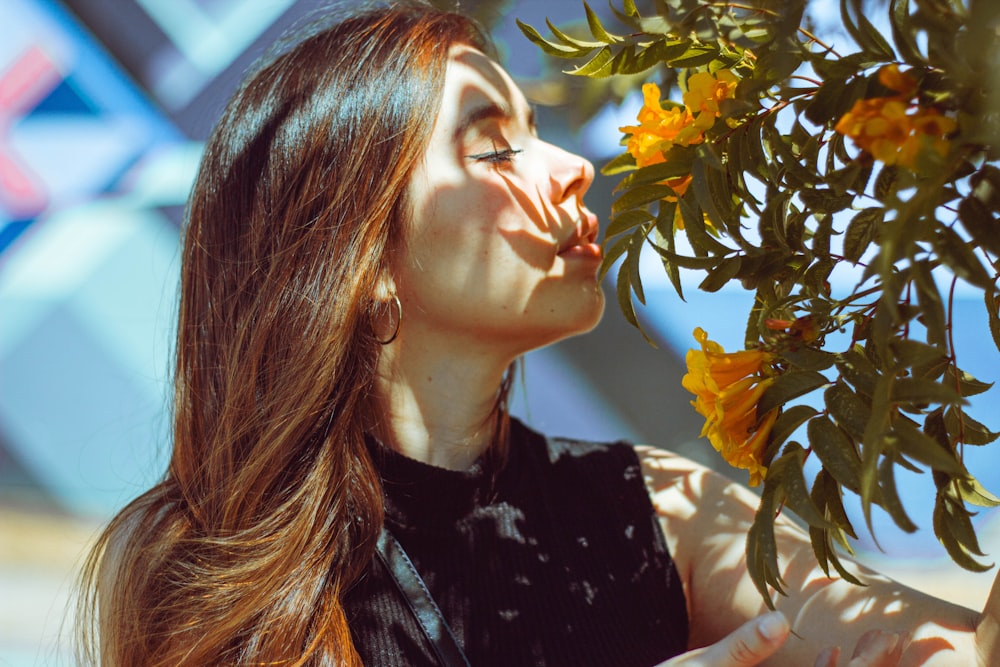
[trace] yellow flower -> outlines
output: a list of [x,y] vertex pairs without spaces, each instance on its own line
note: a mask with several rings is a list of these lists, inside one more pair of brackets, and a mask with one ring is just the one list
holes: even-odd
[[940,157],[946,157],[951,143],[945,138],[957,129],[957,124],[954,119],[943,115],[935,109],[922,109],[911,117],[911,125],[913,132],[900,147],[900,155],[897,162],[915,169],[919,158],[922,154],[933,153]]
[[693,334],[701,345],[701,350],[689,350],[686,357],[688,371],[682,380],[682,385],[696,396],[691,405],[706,419],[701,435],[707,437],[715,449],[732,465],[749,471],[751,487],[758,485],[766,474],[763,456],[770,432],[778,413],[777,407],[760,418],[757,413],[757,405],[762,394],[774,380],[763,376],[762,370],[772,359],[771,354],[758,350],[745,350],[727,354],[717,342],[709,340],[706,332],[697,327]]
[[724,99],[733,99],[739,79],[730,70],[724,69],[713,74],[708,72],[699,72],[689,77],[687,81],[687,90],[683,95],[683,102],[690,112],[695,115],[695,126],[704,131],[710,129],[714,123],[716,118],[721,115],[720,104]]
[[879,97],[856,101],[851,110],[840,119],[835,127],[836,131],[851,138],[857,146],[885,164],[890,165],[898,164],[915,169],[919,157],[926,151],[932,151],[943,157],[947,153],[950,145],[946,137],[958,127],[953,119],[943,115],[935,109],[916,106],[909,110],[906,103],[895,97]]
[[897,64],[890,64],[879,68],[878,82],[898,95],[857,100],[851,109],[837,123],[834,130],[851,138],[857,146],[887,165],[902,165],[919,172],[922,168],[922,157],[930,155],[945,157],[951,145],[947,137],[957,129],[955,119],[943,115],[938,109],[921,106],[918,102],[919,82],[909,71],[901,72]]
[[893,63],[880,68],[878,72],[878,78],[880,83],[887,88],[900,94],[900,97],[909,100],[915,96],[918,90],[918,81],[908,72],[900,72],[898,64]]
[[630,135],[627,144],[627,150],[635,159],[637,166],[642,167],[664,162],[664,154],[674,145],[686,146],[699,143],[703,140],[701,131],[694,125],[694,118],[688,109],[677,107],[664,109],[660,101],[660,89],[655,83],[646,83],[642,88],[644,103],[637,116],[639,125],[620,127],[622,132]]

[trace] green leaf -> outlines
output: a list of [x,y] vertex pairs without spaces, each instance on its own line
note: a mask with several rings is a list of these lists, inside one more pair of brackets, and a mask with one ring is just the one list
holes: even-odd
[[983,393],[993,387],[994,383],[981,382],[970,374],[953,366],[950,365],[945,375],[945,383],[951,386],[956,386],[961,396],[966,397],[977,395]]
[[977,506],[990,508],[1000,506],[1000,499],[985,489],[975,478],[970,477],[968,478],[959,478],[955,480],[960,497],[964,501]]
[[975,555],[983,556],[984,554],[980,549],[975,531],[971,521],[974,512],[969,511],[953,494],[949,487],[947,494],[939,491],[939,495],[943,495],[945,510],[949,516],[949,527],[962,546]]
[[728,209],[724,210],[719,205],[723,203],[717,194],[711,191],[709,181],[710,173],[705,159],[708,149],[699,149],[699,155],[703,159],[695,160],[692,170],[692,181],[691,186],[700,206],[714,225],[720,228],[728,229],[732,228],[733,218]]
[[[954,562],[965,569],[976,572],[983,572],[989,570],[993,565],[983,565],[971,557],[969,547],[963,543],[960,536],[964,536],[971,527],[971,521],[968,527],[958,525],[964,515],[966,522],[969,518],[962,513],[954,511],[954,502],[945,495],[939,492],[933,513],[933,525],[935,534],[941,542]],[[973,549],[978,552],[978,544]]]
[[896,48],[902,58],[908,63],[915,66],[925,66],[926,62],[920,52],[916,42],[914,29],[910,17],[908,0],[890,0],[890,28]]
[[614,43],[621,42],[623,38],[612,34],[606,31],[601,22],[598,16],[585,1],[584,6],[587,20],[590,30],[595,39],[599,40],[605,43]]
[[863,445],[861,456],[860,487],[858,492],[861,500],[862,509],[869,532],[874,537],[872,530],[872,503],[878,501],[878,462],[886,448],[891,444],[885,436],[891,425],[891,418],[895,411],[889,400],[895,378],[887,373],[877,377],[872,393],[869,398],[870,415],[864,427],[864,433],[861,441]]
[[835,354],[811,347],[804,346],[796,349],[785,350],[781,352],[781,357],[792,365],[801,370],[823,371],[833,365],[836,360]]
[[913,278],[922,315],[921,321],[927,329],[928,341],[939,348],[947,350],[947,326],[944,305],[931,272],[931,266],[926,260],[914,261],[911,266]]
[[637,318],[632,297],[633,292],[640,303],[645,303],[639,268],[640,252],[646,235],[642,229],[638,230],[629,236],[625,258],[619,269],[616,284],[616,293],[620,309],[626,320],[640,332],[648,344],[655,348],[656,344],[648,335]]
[[846,535],[857,540],[857,535],[843,505],[843,495],[840,486],[828,471],[820,470],[815,479],[811,494],[816,505],[823,509],[827,517],[844,532],[833,533],[835,537],[843,548],[849,553],[853,553],[852,545],[843,537]]
[[623,5],[623,13],[616,10],[613,3],[609,2],[609,5],[617,17],[624,22],[628,23],[630,19],[639,17],[639,12],[633,0],[624,0]]
[[995,256],[1000,254],[1000,222],[974,194],[961,199],[958,208],[958,214],[964,228],[978,245],[989,250]]
[[614,56],[609,66],[600,70],[591,76],[594,78],[606,77],[614,75],[628,74],[636,69],[636,57],[635,53],[636,45],[633,43],[628,43],[620,48],[620,50]]
[[881,207],[870,207],[862,210],[853,217],[845,231],[844,242],[844,257],[853,264],[857,264],[861,257],[875,238],[879,229],[883,222],[885,214],[885,209]]
[[987,572],[993,565],[984,565],[973,558],[957,538],[951,525],[952,517],[946,508],[944,496],[938,495],[938,500],[934,507],[934,533],[941,542],[950,557],[958,565],[973,572]]
[[566,58],[577,58],[585,56],[589,53],[589,49],[583,49],[576,47],[549,41],[542,37],[535,28],[517,19],[516,23],[524,35],[533,43],[540,48],[547,54],[555,57]]
[[578,76],[587,76],[594,77],[602,75],[605,72],[610,73],[611,63],[614,57],[610,48],[605,46],[596,53],[590,60],[576,68],[566,71],[567,74]]
[[946,226],[938,225],[934,239],[934,246],[940,259],[959,277],[971,284],[986,290],[995,289],[992,276],[985,270],[968,242],[963,239],[953,230]]
[[689,190],[678,202],[684,222],[684,229],[689,241],[697,254],[729,255],[733,250],[719,242],[707,231],[703,215],[692,190]]
[[699,289],[706,292],[716,292],[730,282],[740,270],[742,258],[738,255],[723,259],[718,265],[709,270],[708,274],[705,278],[699,285]]
[[774,532],[774,518],[777,507],[773,485],[769,486],[765,477],[765,484],[754,520],[748,532],[746,550],[747,570],[755,586],[769,608],[774,609],[774,605],[768,585],[773,585],[780,593],[784,594],[778,566],[778,552]]
[[947,355],[938,347],[914,340],[901,338],[891,340],[889,344],[898,368],[917,368],[934,366],[942,362],[947,362]]
[[[807,208],[815,212],[826,213],[830,214],[839,212],[849,207],[853,202],[856,197],[852,194],[839,194],[828,188],[816,188],[803,190],[799,193],[800,197]],[[810,173],[810,178],[816,178],[816,174]]]
[[982,446],[993,442],[1000,437],[1000,433],[992,432],[984,425],[967,414],[959,408],[951,406],[945,411],[944,420],[947,431],[954,441],[975,446]]
[[691,257],[677,254],[678,253],[653,245],[654,250],[663,257],[682,268],[697,270],[709,270],[717,265],[721,260],[716,256]]
[[803,473],[803,469],[805,458],[805,450],[795,443],[790,443],[783,454],[769,466],[767,474],[783,493],[787,504],[798,516],[811,526],[828,529],[835,527],[823,515],[810,497]]
[[871,397],[875,389],[879,374],[875,367],[861,351],[859,347],[856,347],[841,354],[837,366],[840,375],[852,385],[858,393],[867,397]]
[[666,153],[664,162],[639,168],[624,178],[615,188],[616,192],[635,186],[654,183],[659,184],[665,180],[685,176],[691,173],[694,152],[681,147],[675,147]]
[[851,0],[858,18],[857,24],[853,21],[848,8],[848,0],[841,0],[841,21],[857,44],[866,52],[877,58],[887,61],[895,60],[895,55],[892,48],[884,38],[865,16],[859,2]]
[[878,467],[878,476],[881,504],[899,528],[908,533],[914,533],[918,527],[912,522],[906,512],[899,497],[894,475],[895,465],[893,457],[885,456]]
[[[659,252],[661,247],[668,252],[675,255],[674,223],[676,208],[676,202],[661,202],[656,220],[653,248]],[[679,265],[663,253],[660,253],[661,262],[667,275],[679,298],[684,301],[683,288],[680,278]]]
[[785,442],[801,425],[817,414],[817,410],[809,405],[796,405],[782,411],[777,418],[771,430],[769,449],[772,446],[779,446]]
[[814,554],[818,563],[828,577],[832,576],[829,565],[833,564],[835,571],[845,580],[855,585],[864,586],[868,585],[858,579],[842,566],[830,536],[835,536],[839,541],[843,541],[840,529],[825,530],[810,527],[809,532]]
[[860,489],[861,462],[855,445],[839,427],[825,415],[820,415],[809,421],[807,428],[809,443],[825,468],[839,484],[855,492]]
[[885,202],[889,195],[894,191],[898,177],[898,168],[894,166],[883,166],[876,178],[874,190],[875,196],[879,201]]
[[777,376],[774,381],[763,393],[758,403],[757,410],[759,415],[764,415],[772,409],[782,406],[794,399],[809,393],[823,386],[827,385],[830,381],[818,371],[787,371]]
[[626,236],[615,240],[613,244],[609,245],[606,238],[604,245],[604,254],[599,272],[599,278],[603,279],[613,265],[627,250],[631,242],[631,236]]
[[655,220],[654,216],[644,209],[631,209],[616,215],[608,226],[605,233],[606,237],[612,237],[630,230],[640,225]]
[[674,190],[668,186],[655,184],[641,185],[632,188],[626,191],[614,201],[612,209],[615,215],[627,211],[639,208],[648,204],[666,197],[675,195]]
[[837,423],[857,441],[862,440],[866,426],[871,416],[871,405],[853,392],[845,383],[836,382],[824,392],[824,400],[830,414]]
[[845,94],[846,78],[836,78],[824,81],[822,85],[816,88],[816,92],[805,108],[804,114],[807,119],[814,124],[821,127],[832,121],[839,120],[844,112],[838,112]]
[[562,31],[549,20],[546,18],[546,23],[549,29],[556,38],[565,45],[577,48],[582,51],[586,50],[588,52],[594,49],[598,49],[603,47],[610,43],[610,40],[598,41],[592,41],[582,40],[574,38]]
[[995,345],[1000,351],[1000,301],[998,301],[998,296],[995,289],[990,289],[984,290],[984,298],[988,319],[988,326]]
[[763,124],[762,129],[766,143],[774,155],[776,161],[785,169],[784,180],[790,186],[800,188],[815,187],[820,176],[802,166],[800,157],[794,153],[791,147],[772,124]]
[[669,59],[665,61],[668,66],[674,68],[695,68],[707,65],[717,58],[719,54],[719,46],[712,44],[692,43],[683,54],[677,57]]
[[897,378],[893,384],[890,396],[895,403],[919,404],[960,404],[964,402],[954,389],[934,381],[917,378],[905,378]]
[[896,447],[900,453],[927,466],[932,469],[953,475],[967,475],[965,468],[952,452],[947,451],[933,438],[925,434],[909,421],[905,419],[897,419],[893,425],[891,433],[887,437],[888,443]]
[[633,157],[629,152],[624,152],[613,159],[601,168],[601,173],[608,176],[616,175],[624,172],[636,170],[636,165]]

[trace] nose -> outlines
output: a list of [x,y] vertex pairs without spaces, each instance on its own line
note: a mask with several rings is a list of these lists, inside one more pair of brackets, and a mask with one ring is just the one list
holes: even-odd
[[553,153],[550,171],[550,179],[554,203],[561,203],[574,196],[581,200],[593,182],[595,174],[593,164],[582,156],[570,152],[550,144]]

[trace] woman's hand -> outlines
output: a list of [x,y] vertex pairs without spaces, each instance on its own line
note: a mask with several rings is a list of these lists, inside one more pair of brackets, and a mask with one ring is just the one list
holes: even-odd
[[790,630],[788,622],[784,615],[779,612],[772,612],[758,617],[745,623],[736,630],[714,644],[688,652],[662,663],[657,667],[750,667],[758,665],[778,650],[788,637]]
[[[755,667],[775,653],[784,643],[790,633],[789,624],[781,612],[772,612],[749,621],[716,643],[684,654],[662,663],[657,667]],[[907,640],[906,636],[872,629],[859,639],[847,667],[894,667],[898,665]],[[837,646],[823,651],[816,660],[815,667],[837,667],[840,650]]]
[[[908,641],[907,635],[875,630],[871,630],[862,635],[857,644],[847,667],[894,667],[899,664],[904,649]],[[815,667],[837,667],[840,653],[839,647],[832,647],[823,651],[816,660]]]

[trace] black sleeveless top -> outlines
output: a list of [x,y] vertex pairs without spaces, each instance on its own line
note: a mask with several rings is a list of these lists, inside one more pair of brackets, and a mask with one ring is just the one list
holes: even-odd
[[[427,465],[370,442],[386,493],[386,526],[403,546],[423,578],[473,667],[538,665],[578,667],[588,665],[650,667],[686,650],[688,622],[683,591],[644,485],[637,455],[628,443],[600,444],[547,438],[512,420],[509,454],[503,469],[494,474],[480,461],[464,473]],[[381,564],[375,559],[360,582],[346,595],[345,606],[354,642],[366,666],[435,666],[433,652]]]

